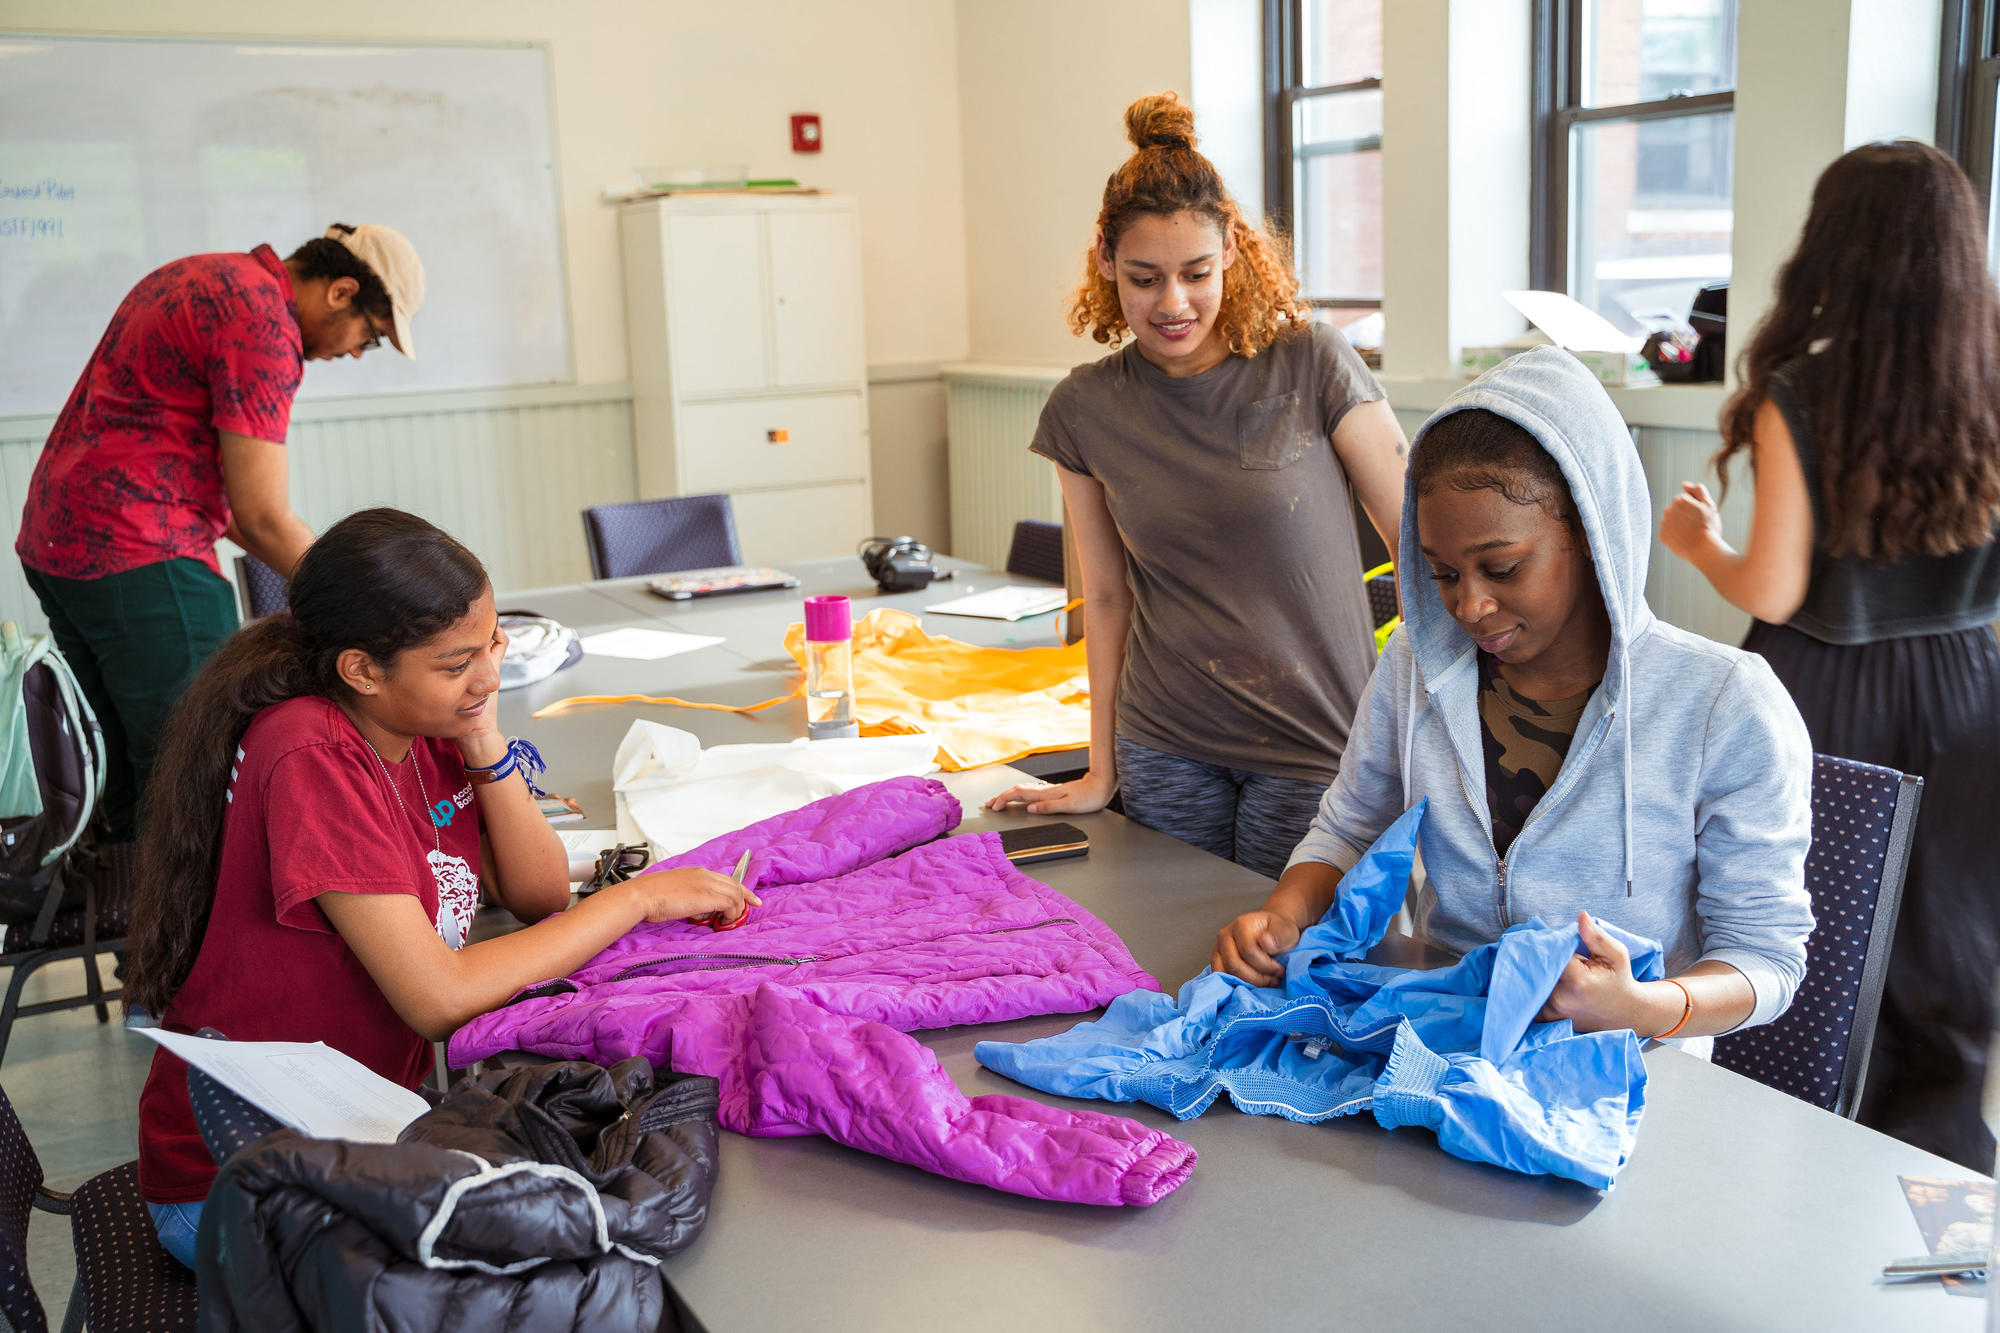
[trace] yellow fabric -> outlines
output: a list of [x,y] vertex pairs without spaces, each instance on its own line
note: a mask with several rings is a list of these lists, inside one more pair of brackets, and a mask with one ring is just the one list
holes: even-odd
[[[1043,648],[983,648],[925,632],[917,615],[882,607],[869,613],[853,629],[856,719],[864,736],[928,733],[938,740],[940,766],[949,772],[1010,761],[1032,754],[1081,748],[1089,744],[1090,718],[1084,644]],[[805,656],[804,626],[795,623],[787,633],[784,646],[803,670]]]
[[[1015,760],[1032,754],[1082,748],[1089,744],[1090,719],[1084,643],[1050,648],[983,648],[925,632],[917,615],[879,607],[854,626],[855,715],[863,736],[927,733],[938,739],[940,767],[952,771]],[[752,705],[734,706],[659,696],[577,696],[558,701],[533,714],[538,719],[580,705],[639,703],[750,713],[801,697],[803,682],[789,694]],[[804,625],[796,622],[788,631],[783,644],[803,672],[805,661]]]

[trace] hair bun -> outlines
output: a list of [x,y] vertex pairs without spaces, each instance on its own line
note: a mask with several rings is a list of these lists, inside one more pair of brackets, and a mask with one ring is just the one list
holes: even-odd
[[1173,91],[1138,98],[1127,108],[1125,121],[1129,139],[1138,150],[1152,147],[1192,149],[1196,146],[1193,109]]

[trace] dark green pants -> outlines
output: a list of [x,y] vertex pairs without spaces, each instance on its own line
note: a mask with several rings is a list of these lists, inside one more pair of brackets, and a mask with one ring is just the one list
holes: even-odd
[[240,624],[232,585],[194,558],[176,558],[97,579],[81,580],[54,577],[28,567],[24,572],[47,617],[54,641],[70,664],[103,729],[108,753],[108,771],[102,807],[110,841],[126,841],[135,835],[139,803],[151,771],[166,718],[191,675]]

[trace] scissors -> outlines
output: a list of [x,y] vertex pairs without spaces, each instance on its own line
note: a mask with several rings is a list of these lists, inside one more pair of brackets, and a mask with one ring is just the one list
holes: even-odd
[[[746,904],[744,911],[733,920],[725,922],[721,920],[721,912],[712,913],[692,919],[695,924],[707,924],[712,930],[719,931],[732,930],[740,926],[747,920],[749,909]],[[750,861],[752,853],[746,849],[737,863],[731,878],[741,883]]]

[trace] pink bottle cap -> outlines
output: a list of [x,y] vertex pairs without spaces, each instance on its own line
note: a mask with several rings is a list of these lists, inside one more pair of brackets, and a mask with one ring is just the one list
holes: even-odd
[[805,631],[807,640],[815,642],[843,642],[852,638],[851,600],[845,595],[822,595],[804,598]]

